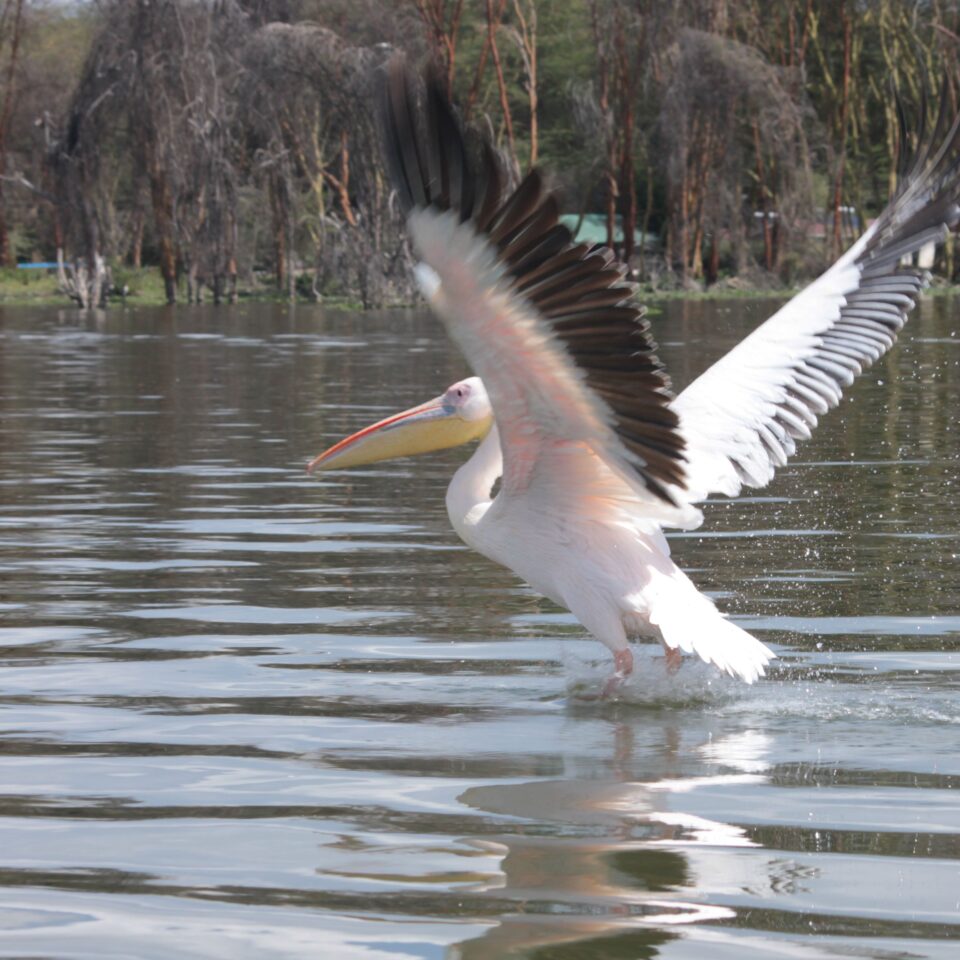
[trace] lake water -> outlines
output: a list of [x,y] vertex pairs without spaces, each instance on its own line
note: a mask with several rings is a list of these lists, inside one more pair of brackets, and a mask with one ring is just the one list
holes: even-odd
[[[443,491],[462,450],[309,479],[303,464],[331,441],[381,416],[433,396],[466,371],[436,323],[423,313],[348,314],[301,307],[138,309],[88,316],[69,310],[2,310],[0,332],[0,956],[24,958],[461,958],[733,960],[757,958],[957,958],[960,945],[960,302],[945,297],[924,302],[896,350],[868,373],[768,489],[708,506],[704,529],[672,538],[674,555],[719,604],[780,654],[768,679],[747,688],[691,662],[670,679],[651,649],[617,703],[587,700],[609,670],[608,654],[571,617],[456,541],[445,515]],[[679,387],[767,313],[771,303],[669,303],[653,321]]]

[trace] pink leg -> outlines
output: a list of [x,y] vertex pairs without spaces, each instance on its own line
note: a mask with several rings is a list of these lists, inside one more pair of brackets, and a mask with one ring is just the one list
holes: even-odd
[[634,663],[632,652],[629,648],[614,651],[614,658],[615,672],[607,679],[601,695],[605,698],[614,694],[628,677],[632,674]]
[[581,604],[571,597],[568,601],[569,609],[585,627],[613,653],[615,670],[605,683],[601,693],[601,698],[606,698],[614,694],[632,672],[634,664],[632,652],[629,648],[621,613],[615,608],[600,608],[594,603]]
[[672,675],[676,673],[682,664],[682,653],[678,648],[670,647],[663,643],[667,672]]

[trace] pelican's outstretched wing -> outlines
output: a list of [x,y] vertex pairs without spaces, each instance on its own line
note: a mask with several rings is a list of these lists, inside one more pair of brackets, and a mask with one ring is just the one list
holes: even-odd
[[429,80],[421,99],[402,59],[390,65],[385,93],[385,142],[394,182],[408,215],[408,225],[420,263],[417,272],[424,292],[486,387],[499,429],[504,458],[503,491],[509,493],[526,489],[537,466],[560,455],[587,451],[628,484],[623,488],[644,502],[650,516],[687,525],[699,514],[684,502],[683,446],[666,379],[640,309],[630,301],[632,291],[609,252],[574,243],[569,231],[558,223],[558,203],[534,169],[512,193],[506,189],[491,147],[483,142],[472,152],[438,82]]
[[[929,278],[925,272],[902,263],[926,244],[942,241],[960,221],[960,117],[949,114],[947,90],[943,89],[937,121],[927,137],[921,131],[914,161],[901,171],[900,188],[878,219],[844,256],[684,390],[673,403],[687,447],[687,484],[692,503],[714,492],[734,496],[745,486],[763,487],[795,451],[795,440],[809,437],[818,417],[839,403],[842,389],[891,347]],[[905,155],[905,136],[901,134],[901,156]]]

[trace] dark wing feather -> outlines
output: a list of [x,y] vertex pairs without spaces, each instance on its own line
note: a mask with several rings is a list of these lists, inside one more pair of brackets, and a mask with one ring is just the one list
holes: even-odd
[[[530,171],[515,190],[509,192],[491,146],[484,141],[472,151],[436,76],[429,76],[419,110],[417,89],[403,60],[391,63],[386,88],[384,141],[390,169],[406,212],[427,208],[440,212],[453,210],[493,247],[507,282],[505,288],[531,310],[537,322],[579,373],[577,380],[589,391],[644,486],[667,505],[677,502],[671,489],[684,486],[684,442],[678,430],[678,417],[672,410],[668,380],[655,353],[655,346],[641,308],[633,302],[633,290],[610,252],[575,243],[569,231],[559,223],[559,205],[536,168]],[[426,157],[419,147],[427,144]]]

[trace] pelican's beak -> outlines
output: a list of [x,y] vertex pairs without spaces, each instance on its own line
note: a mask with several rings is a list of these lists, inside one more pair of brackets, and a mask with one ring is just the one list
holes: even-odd
[[388,459],[430,452],[457,446],[482,437],[489,431],[492,421],[491,417],[476,421],[465,420],[440,396],[430,401],[379,421],[338,442],[312,460],[307,467],[308,472],[346,468]]

